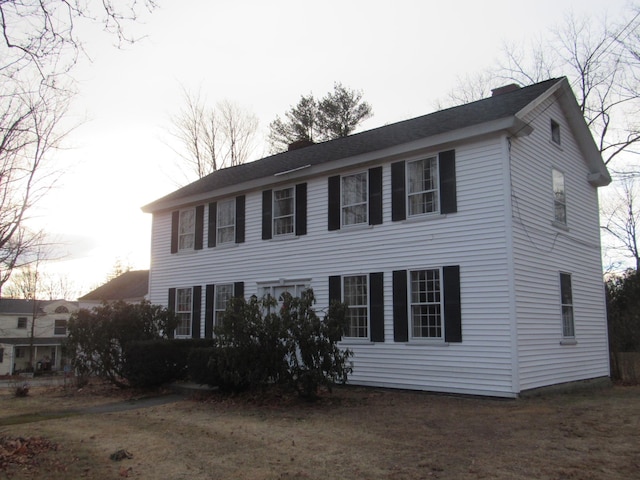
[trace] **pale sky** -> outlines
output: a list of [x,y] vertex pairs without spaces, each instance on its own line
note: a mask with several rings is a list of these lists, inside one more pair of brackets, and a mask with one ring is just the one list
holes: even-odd
[[373,106],[374,116],[363,124],[362,130],[429,113],[456,83],[456,78],[471,75],[494,63],[504,42],[530,42],[561,22],[566,14],[619,17],[629,10],[628,0],[539,0],[531,3],[500,0],[435,2],[431,1],[326,0],[313,2],[298,0],[187,0],[179,1],[160,0],[160,8],[135,27],[134,32],[147,37],[126,49],[113,48],[113,39],[90,29],[83,39],[92,62],[83,59],[75,72],[79,92],[72,105],[70,120],[78,125],[54,160],[66,170],[56,189],[43,201],[38,221],[56,238],[65,242],[66,259],[51,264],[48,270],[69,275],[83,295],[102,283],[118,258],[137,269],[149,268],[151,215],[143,213],[140,207],[172,191],[185,182],[176,166],[177,156],[167,144],[175,144],[168,133],[169,117],[181,107],[181,86],[200,91],[212,105],[224,99],[238,103],[259,117],[261,131],[255,158],[263,157],[267,125],[310,91],[319,98],[332,89],[335,81],[363,91],[365,100]]

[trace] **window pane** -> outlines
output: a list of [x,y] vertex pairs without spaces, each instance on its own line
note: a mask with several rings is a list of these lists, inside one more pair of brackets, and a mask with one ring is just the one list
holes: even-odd
[[180,212],[179,225],[179,249],[192,249],[194,245],[195,231],[195,209],[190,209],[188,210],[184,210]]
[[562,319],[563,337],[574,337],[575,335],[572,293],[571,274],[561,273],[560,276]]
[[553,170],[552,175],[554,202],[554,220],[561,223],[566,224],[566,201],[564,179],[564,175],[560,172],[556,170]]
[[442,323],[442,311],[440,281],[440,273],[439,269],[430,269],[428,270],[412,271],[410,274],[410,287],[412,334],[413,337],[427,338],[443,338]]
[[344,277],[343,282],[343,302],[347,304],[347,309],[348,327],[347,336],[366,338],[368,335],[368,298],[367,275],[356,276]]
[[235,199],[225,200],[217,204],[217,242],[218,244],[235,242]]
[[290,234],[294,232],[294,188],[287,188],[280,190],[275,190],[273,195],[274,235],[279,235]]
[[438,201],[438,165],[436,156],[408,163],[408,185],[409,215],[414,215],[428,213],[437,212],[439,208]]
[[230,300],[233,296],[233,284],[221,284],[215,286],[214,320],[214,325],[220,325],[221,323],[222,316],[226,310]]
[[368,202],[367,179],[367,173],[363,172],[358,174],[346,176],[342,178],[342,195],[341,199],[342,205],[342,225],[350,225],[369,222],[367,217],[368,211],[367,202]]

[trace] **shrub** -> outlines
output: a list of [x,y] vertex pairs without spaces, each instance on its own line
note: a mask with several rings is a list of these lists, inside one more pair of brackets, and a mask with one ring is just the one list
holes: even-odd
[[188,376],[191,381],[200,384],[214,386],[219,386],[220,382],[220,378],[218,374],[214,356],[217,350],[212,347],[201,347],[191,349],[188,354],[187,363]]
[[81,376],[95,374],[104,378],[121,387],[127,386],[125,371],[124,351],[129,343],[140,341],[166,338],[166,333],[175,328],[175,319],[173,314],[165,308],[145,301],[138,304],[132,304],[121,302],[106,303],[91,310],[82,309],[72,315],[69,321],[66,351],[70,353],[73,366]]
[[313,290],[308,290],[298,299],[285,292],[281,298],[283,304],[279,310],[275,301],[269,297],[259,300],[254,296],[247,302],[243,299],[234,299],[223,316],[221,325],[215,329],[217,343],[212,351],[193,354],[203,356],[197,361],[207,361],[207,372],[197,374],[208,382],[217,381],[222,390],[238,391],[248,389],[263,388],[271,384],[278,383],[296,390],[302,396],[314,399],[320,386],[330,387],[337,382],[345,383],[352,370],[348,362],[351,351],[338,349],[337,343],[341,338],[346,326],[346,311],[343,304],[332,304],[324,319],[319,318],[312,307],[315,302]]

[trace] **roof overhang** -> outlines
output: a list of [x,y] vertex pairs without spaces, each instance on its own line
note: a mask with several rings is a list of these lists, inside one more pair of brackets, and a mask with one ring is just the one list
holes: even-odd
[[515,115],[519,117],[523,117],[551,97],[555,96],[566,117],[572,132],[576,139],[579,148],[589,169],[587,180],[592,186],[599,187],[608,185],[612,180],[604,162],[601,154],[586,123],[582,112],[567,79],[563,78]]
[[313,165],[308,165],[257,179],[228,186],[211,191],[177,199],[160,200],[141,208],[145,213],[154,213],[197,205],[233,195],[237,195],[253,191],[314,177],[351,169],[358,166],[366,166],[386,161],[391,161],[409,156],[430,153],[464,141],[469,141],[480,137],[505,133],[511,136],[527,136],[533,131],[532,127],[523,121],[517,116],[510,116],[499,119],[427,137],[414,141],[400,144],[387,148]]

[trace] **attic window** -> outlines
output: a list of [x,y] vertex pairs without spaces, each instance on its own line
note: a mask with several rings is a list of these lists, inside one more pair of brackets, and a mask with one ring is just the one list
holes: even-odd
[[553,120],[551,120],[551,138],[553,142],[559,145],[560,145],[560,125],[556,122]]
[[55,309],[55,313],[59,314],[64,313],[69,313],[69,311],[67,307],[65,306],[59,306]]

